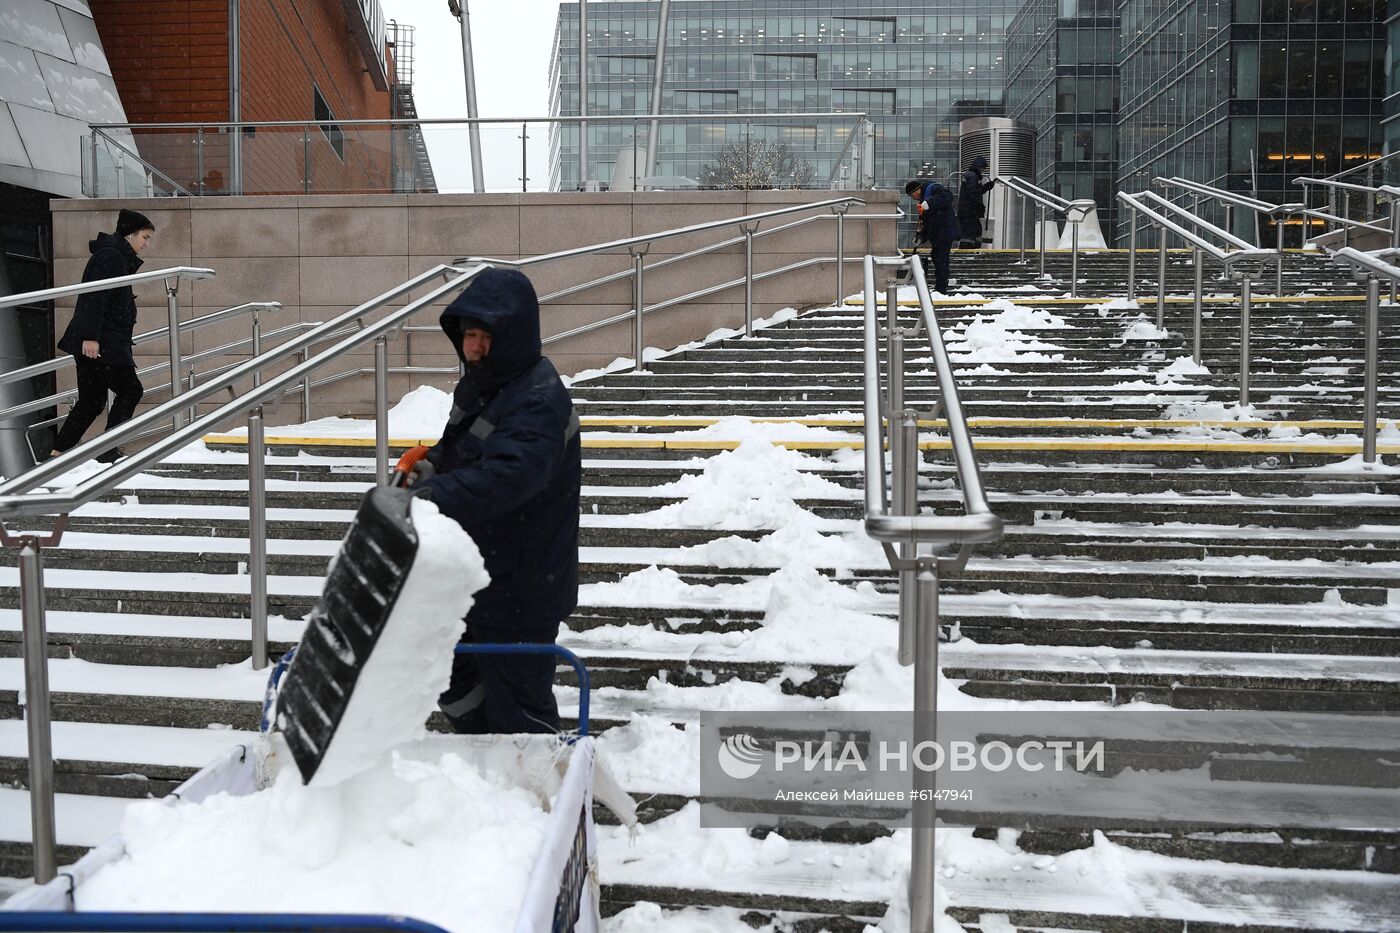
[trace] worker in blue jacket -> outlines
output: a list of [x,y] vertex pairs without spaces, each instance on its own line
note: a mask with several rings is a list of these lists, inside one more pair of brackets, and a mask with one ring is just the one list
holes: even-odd
[[932,265],[934,291],[948,294],[950,274],[950,249],[960,235],[959,223],[955,213],[953,193],[945,186],[935,181],[910,180],[905,187],[905,193],[915,201],[919,222],[916,243],[929,243],[930,254],[924,265],[926,277]]
[[[454,392],[453,407],[441,439],[415,467],[410,483],[416,494],[430,498],[444,514],[458,521],[480,548],[491,579],[467,615],[464,642],[553,644],[560,625],[576,607],[581,459],[578,417],[554,364],[542,356],[538,299],[530,280],[518,271],[487,269],[441,315],[440,325],[464,364],[464,373]],[[451,684],[438,703],[456,731],[465,733],[557,732],[560,723],[553,693],[554,655],[523,655],[456,655]]]

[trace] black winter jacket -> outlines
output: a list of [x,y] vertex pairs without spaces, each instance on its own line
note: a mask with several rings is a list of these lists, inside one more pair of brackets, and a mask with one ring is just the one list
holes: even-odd
[[454,391],[454,406],[443,436],[427,455],[437,472],[417,488],[446,514],[459,522],[480,548],[492,581],[477,597],[467,617],[476,641],[550,640],[577,604],[579,511],[581,472],[579,423],[570,398],[551,362],[541,355],[538,300],[528,278],[516,271],[486,270],[441,315],[441,326],[460,357],[464,318],[480,320],[493,337],[489,353],[477,364],[466,363],[466,373]]
[[992,189],[995,184],[994,179],[984,182],[982,173],[989,165],[984,157],[977,157],[963,174],[961,180],[958,201],[957,214],[959,218],[980,218],[985,216],[984,194]]
[[948,188],[938,182],[929,182],[921,191],[921,203],[927,205],[920,217],[920,239],[934,245],[942,245],[958,239],[960,235],[960,230],[954,210],[954,196]]
[[[132,340],[137,314],[134,290],[129,286],[120,286],[108,290],[85,293],[77,298],[73,317],[58,344],[58,348],[75,356],[81,356],[83,340],[99,341],[99,361],[114,366],[134,367]],[[100,233],[89,245],[91,256],[81,277],[84,283],[133,274],[141,268],[142,262],[125,238],[111,234]]]

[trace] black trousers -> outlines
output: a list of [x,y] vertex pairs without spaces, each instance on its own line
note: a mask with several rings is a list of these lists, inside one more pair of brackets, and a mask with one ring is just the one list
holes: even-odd
[[926,256],[920,256],[923,261],[926,280],[931,280],[935,291],[948,294],[950,271],[950,253],[952,246],[952,240],[935,241],[930,246],[930,253]]
[[143,395],[143,387],[136,373],[135,367],[109,365],[99,360],[93,360],[81,355],[75,355],[78,399],[58,433],[53,448],[63,453],[77,445],[87,430],[107,406],[108,392],[115,393],[106,424],[108,430],[130,419]]
[[[559,715],[552,687],[558,659],[551,653],[536,654],[476,655],[455,654],[450,686],[439,698],[439,706],[456,732],[462,734],[554,733],[559,731]],[[469,627],[463,643],[520,643],[520,639],[488,634]]]

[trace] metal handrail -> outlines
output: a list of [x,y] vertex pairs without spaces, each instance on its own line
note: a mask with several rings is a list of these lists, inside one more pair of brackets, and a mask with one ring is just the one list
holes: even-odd
[[[1171,231],[1192,246],[1194,276],[1192,358],[1199,365],[1202,361],[1203,273],[1202,254],[1208,255],[1220,262],[1227,273],[1238,274],[1240,281],[1241,307],[1239,344],[1239,406],[1249,405],[1250,379],[1250,319],[1252,299],[1252,277],[1248,265],[1253,262],[1263,263],[1280,258],[1282,252],[1256,247],[1150,190],[1135,195],[1120,191],[1117,199],[1131,210],[1141,214],[1162,231],[1159,239],[1156,326],[1160,330],[1164,327],[1167,261],[1166,234]],[[1136,234],[1136,215],[1132,222],[1133,232],[1130,253],[1129,298],[1135,298]],[[1195,231],[1150,207],[1148,203],[1177,215]],[[1213,235],[1235,250],[1222,249],[1195,230]]]
[[[1164,189],[1175,187],[1196,196],[1196,205],[1192,211],[1199,214],[1199,202],[1202,196],[1222,202],[1225,214],[1225,230],[1232,230],[1232,207],[1241,206],[1255,213],[1256,246],[1260,240],[1258,217],[1267,215],[1274,220],[1276,232],[1276,249],[1279,253],[1275,266],[1275,296],[1283,295],[1283,271],[1284,223],[1290,215],[1305,214],[1308,208],[1305,203],[1295,202],[1276,204],[1189,180],[1178,176],[1168,178],[1156,177],[1153,182]],[[1136,213],[1132,212],[1131,223],[1136,224]]]
[[[914,256],[886,260],[867,255],[864,260],[864,377],[865,532],[882,543],[891,567],[899,573],[899,663],[914,666],[914,742],[933,742],[937,709],[938,649],[938,573],[959,571],[965,566],[974,544],[998,540],[1004,527],[987,502],[965,414],[962,409],[956,380],[920,261]],[[875,277],[876,268],[906,268],[918,292],[922,320],[933,354],[941,404],[948,428],[965,514],[953,517],[920,515],[918,506],[919,420],[922,414],[908,406],[904,394],[905,342],[919,333],[897,326],[898,284],[891,283],[886,292],[886,351],[888,396],[882,398],[881,385],[878,306]],[[911,873],[909,883],[911,930],[931,930],[934,921],[936,777],[932,769],[916,769],[914,781]],[[919,550],[921,545],[960,547],[956,557],[942,557]],[[890,491],[886,486],[886,437],[891,470]]]
[[[45,514],[43,510],[26,509],[22,503],[41,500],[39,496],[18,496],[44,484],[101,451],[124,443],[146,428],[156,426],[177,411],[177,399],[172,399],[28,471],[0,484],[0,520],[9,515]],[[462,271],[447,265],[440,265],[420,274],[368,301],[310,329],[301,335],[237,367],[220,379],[205,383],[182,395],[178,402],[179,406],[188,406],[212,397],[241,379],[261,374],[262,369],[313,344],[320,338],[383,307],[393,300],[438,277],[447,277]],[[152,447],[120,461],[91,479],[95,480],[119,474],[112,484],[122,481],[158,459],[150,453],[159,447]],[[198,420],[202,425],[208,420],[207,416]]]
[[[569,337],[629,320],[633,321],[634,371],[645,372],[644,318],[647,312],[644,297],[645,256],[654,242],[737,226],[742,230],[745,249],[745,334],[753,336],[753,283],[756,279],[753,269],[753,242],[763,221],[804,211],[829,209],[837,219],[836,302],[844,301],[844,276],[845,254],[844,224],[851,206],[867,204],[862,198],[851,196],[836,198],[761,212],[724,220],[708,222],[520,259],[504,259],[489,257],[472,257],[456,260],[456,264],[479,263],[500,267],[519,269],[544,263],[626,249],[633,259],[633,268],[630,273],[633,285],[633,306],[628,312],[607,318],[568,332]],[[613,281],[625,277],[626,273],[617,273],[598,281]],[[558,334],[552,340],[563,339]]]
[[1292,179],[1292,183],[1305,188],[1313,185],[1352,191],[1357,191],[1369,194],[1376,194],[1381,190],[1377,187],[1337,181],[1329,178],[1322,178],[1304,177]]
[[28,304],[37,304],[65,297],[106,290],[126,285],[132,286],[152,281],[174,279],[185,281],[194,281],[215,277],[215,270],[201,267],[179,266],[111,278],[0,297],[0,309]]
[[[179,311],[178,290],[181,281],[195,281],[214,277],[215,271],[207,268],[180,266],[53,288],[8,296],[0,299],[0,309],[33,303],[43,302],[72,295],[78,295],[159,280],[163,282],[166,295],[169,350],[170,383],[172,395],[179,394],[181,351],[179,339]],[[179,424],[182,415],[176,413],[174,424]]]
[[[179,323],[178,330],[181,335],[231,317],[235,317],[250,311],[278,310],[282,307],[281,302],[251,302],[217,311]],[[70,353],[40,363],[0,374],[0,385],[48,374],[73,366],[75,361]],[[132,345],[139,345],[169,337],[169,327],[165,326],[133,336]],[[0,410],[0,421],[10,414],[10,409]],[[191,357],[184,357],[187,362]]]
[[603,122],[637,122],[697,120],[712,122],[726,122],[749,119],[785,119],[840,118],[856,120],[867,118],[868,113],[855,111],[846,112],[714,113],[611,115],[562,116],[556,115],[533,117],[524,116],[448,118],[406,118],[254,121],[188,121],[164,123],[94,123],[89,125],[94,130],[123,129],[133,130],[214,129],[254,128],[288,126],[342,127],[363,125],[408,126],[484,124]]
[[1400,152],[1392,152],[1360,164],[1340,171],[1328,177],[1328,180],[1337,180],[1353,174],[1365,171],[1370,172],[1378,165],[1400,156]]
[[1376,462],[1379,420],[1378,413],[1380,294],[1380,278],[1390,279],[1392,288],[1392,303],[1396,285],[1400,280],[1400,267],[1381,257],[1394,258],[1400,254],[1400,249],[1393,248],[1371,252],[1362,251],[1351,247],[1344,247],[1331,254],[1333,262],[1351,267],[1366,286],[1365,341],[1363,379],[1362,456],[1365,463]]
[[[1071,270],[1070,297],[1077,297],[1079,257],[1079,232],[1081,223],[1097,205],[1092,199],[1067,200],[1017,176],[1000,176],[994,180],[1022,198],[1022,206],[1028,208],[1031,202],[1039,205],[1039,215],[1036,230],[1043,230],[1047,210],[1063,215],[1071,228]],[[1039,272],[1044,277],[1047,245],[1044,236],[1040,235],[1039,262]],[[1026,243],[1024,233],[1021,240],[1020,262],[1025,263]]]

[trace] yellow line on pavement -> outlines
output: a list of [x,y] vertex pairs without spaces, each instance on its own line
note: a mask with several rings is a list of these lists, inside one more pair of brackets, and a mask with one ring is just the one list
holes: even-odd
[[[1100,304],[1122,296],[1066,298],[1062,297],[1037,297],[1024,292],[992,298],[972,299],[936,299],[931,302],[937,307],[979,307],[996,301],[1007,300],[1016,305],[1079,305]],[[1253,304],[1332,302],[1362,302],[1366,300],[1363,295],[1340,295],[1336,296],[1300,295],[1267,296],[1251,297]],[[1238,303],[1239,298],[1226,296],[1209,296],[1202,299],[1203,304],[1225,304]],[[1189,297],[1167,296],[1166,304],[1192,304],[1194,300]],[[1155,305],[1155,297],[1139,298],[1140,310],[1147,310]],[[897,302],[899,307],[919,307],[919,301],[912,299],[902,299]],[[847,299],[842,304],[846,307],[864,307],[864,301]]]
[[[1361,421],[1320,420],[1310,421],[1237,421],[1185,419],[1107,419],[973,417],[967,420],[970,427],[1071,428],[1117,428],[1124,429],[1147,428],[1171,429],[1197,427],[1226,428],[1249,430],[1280,428],[1362,430]],[[686,417],[667,419],[624,416],[615,417],[587,416],[579,419],[585,428],[633,427],[658,428],[701,428],[717,424],[722,419],[715,417]],[[746,419],[752,423],[791,424],[811,427],[856,428],[863,426],[863,420],[854,418],[793,417],[770,416]],[[919,420],[920,427],[946,427],[946,419]]]

